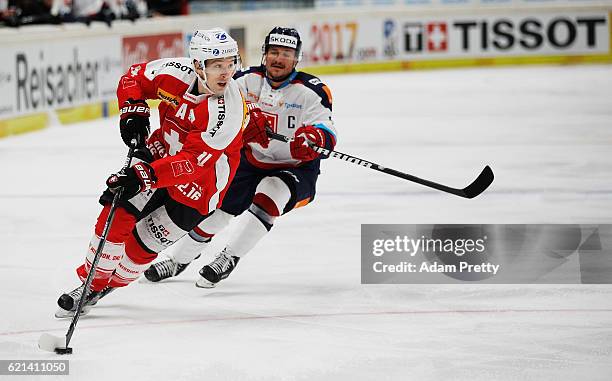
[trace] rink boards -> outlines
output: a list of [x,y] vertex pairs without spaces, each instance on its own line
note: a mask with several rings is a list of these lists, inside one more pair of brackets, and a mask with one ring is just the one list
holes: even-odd
[[[303,58],[300,64],[301,69],[317,75],[348,73],[512,65],[612,63],[610,10],[604,7],[546,8],[529,7],[464,9],[422,9],[402,8],[394,9],[302,11],[284,15],[287,25],[296,26],[303,39]],[[225,28],[238,40],[244,65],[259,64],[261,42],[270,27],[278,22],[279,15],[250,14],[246,24],[243,13],[229,13],[215,16],[199,15],[173,19],[145,20],[134,24],[118,22],[110,29],[103,25],[71,25],[67,27],[43,26],[22,31],[3,30],[0,37],[3,52],[10,58],[0,62],[0,92],[4,95],[0,100],[0,137],[38,130],[54,124],[64,124],[114,115],[117,111],[115,91],[118,78],[132,64],[164,57],[184,56],[191,33],[195,28],[213,23]]]

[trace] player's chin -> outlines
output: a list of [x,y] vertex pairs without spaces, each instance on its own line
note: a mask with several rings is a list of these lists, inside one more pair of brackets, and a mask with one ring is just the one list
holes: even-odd
[[270,70],[270,71],[274,76],[279,77],[284,75],[286,71],[286,69],[285,68],[273,67]]
[[228,82],[215,82],[216,87],[215,92],[218,93],[223,92],[226,88],[228,84]]

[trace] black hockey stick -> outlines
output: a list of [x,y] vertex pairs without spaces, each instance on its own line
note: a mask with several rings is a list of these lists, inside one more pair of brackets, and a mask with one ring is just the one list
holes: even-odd
[[[88,275],[84,287],[83,293],[80,299],[68,330],[65,336],[65,343],[62,348],[62,342],[64,338],[51,335],[47,333],[42,334],[39,340],[39,348],[59,354],[72,354],[72,349],[69,345],[74,332],[86,299],[91,291],[90,288],[96,271],[95,269],[100,259],[107,237],[109,231],[114,218],[118,203],[122,193],[122,187],[114,195],[106,222]],[[137,141],[133,139],[130,146],[126,160],[121,172],[126,170],[130,166]]]
[[[308,142],[309,146],[318,153],[343,160],[349,162],[410,181],[435,189],[462,197],[470,199],[477,196],[487,189],[494,179],[494,175],[492,169],[487,165],[473,182],[463,189],[454,188],[427,180],[373,163],[359,158],[336,151],[327,149],[316,145],[312,142]],[[267,134],[269,138],[280,141],[291,142],[292,138],[276,133],[268,129]]]

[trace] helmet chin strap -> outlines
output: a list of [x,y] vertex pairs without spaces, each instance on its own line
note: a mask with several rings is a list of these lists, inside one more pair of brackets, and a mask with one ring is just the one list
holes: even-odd
[[210,88],[207,83],[205,76],[204,77],[204,78],[199,75],[200,74],[195,74],[197,75],[198,82],[204,87],[205,91],[211,94],[216,94]]
[[[196,75],[198,83],[201,84],[205,91],[211,94],[215,94],[210,88],[207,83],[206,76],[204,69],[205,67],[204,63],[200,62],[194,60],[194,67],[199,68],[197,69],[202,70],[203,76],[200,76],[196,70]],[[200,90],[198,86],[198,91]]]

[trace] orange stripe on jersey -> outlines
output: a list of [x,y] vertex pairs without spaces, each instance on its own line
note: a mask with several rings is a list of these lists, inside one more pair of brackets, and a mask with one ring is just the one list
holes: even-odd
[[241,129],[243,132],[246,127],[245,124],[248,113],[248,109],[245,98],[241,95],[243,107],[242,127]]
[[330,89],[325,85],[323,85],[322,88],[328,97],[330,105],[331,103],[332,105],[332,97]]
[[307,205],[311,200],[311,199],[309,196],[308,198],[298,201],[295,205],[293,209],[296,209]]

